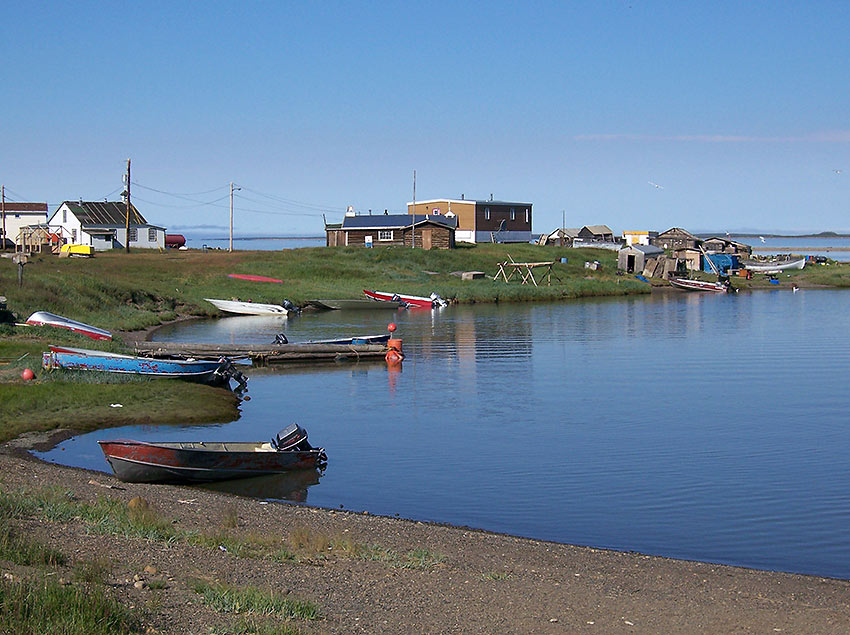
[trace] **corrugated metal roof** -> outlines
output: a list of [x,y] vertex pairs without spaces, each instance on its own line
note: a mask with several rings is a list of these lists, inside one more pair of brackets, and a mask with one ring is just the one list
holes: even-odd
[[[80,222],[84,226],[124,226],[126,222],[126,203],[122,202],[75,202],[65,201],[64,203]],[[130,219],[130,225],[145,225],[149,224],[131,202]]]
[[453,228],[457,226],[457,218],[440,215],[410,215],[406,214],[388,215],[373,215],[345,216],[342,225],[342,229],[373,229],[410,227],[412,223],[416,225],[426,222],[431,222]]
[[37,203],[15,202],[6,201],[4,206],[7,213],[12,212],[28,212],[47,213],[48,209],[47,203]]

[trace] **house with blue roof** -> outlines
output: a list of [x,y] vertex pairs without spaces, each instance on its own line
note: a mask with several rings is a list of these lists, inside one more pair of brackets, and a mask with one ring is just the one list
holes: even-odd
[[344,218],[342,223],[325,225],[326,235],[326,245],[331,246],[359,246],[366,247],[393,246],[426,249],[452,249],[455,245],[456,217],[440,214],[355,214],[349,211]]

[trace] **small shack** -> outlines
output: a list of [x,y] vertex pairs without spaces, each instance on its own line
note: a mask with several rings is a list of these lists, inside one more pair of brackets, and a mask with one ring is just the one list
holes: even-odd
[[690,271],[701,271],[703,266],[702,252],[698,249],[690,247],[681,247],[683,248],[674,249],[672,253],[673,257],[685,263],[686,269]]
[[341,224],[326,224],[326,241],[329,246],[355,246],[370,247],[387,246],[410,247],[425,249],[452,249],[455,245],[456,217],[439,214],[419,215],[382,215],[346,215]]
[[666,249],[696,248],[703,242],[697,237],[682,228],[675,227],[667,230],[650,239],[650,244]]
[[661,248],[649,245],[644,245],[636,244],[621,248],[618,252],[618,269],[625,271],[628,273],[643,272],[649,259],[661,256],[665,252]]

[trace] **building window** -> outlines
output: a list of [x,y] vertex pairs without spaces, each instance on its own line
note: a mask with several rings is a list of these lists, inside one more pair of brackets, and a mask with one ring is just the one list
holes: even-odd
[[529,223],[529,211],[526,207],[525,214],[525,222],[528,223]]
[[393,241],[393,230],[378,230],[378,241]]
[[133,227],[132,226],[129,230],[128,237],[128,241],[131,242],[136,242],[137,240],[137,228]]
[[491,208],[487,207],[485,209],[485,220],[490,220],[490,209]]
[[148,241],[151,242],[156,242],[157,238],[156,233],[156,229],[154,228],[149,228],[148,231]]
[[67,210],[63,209],[62,222],[65,223],[67,222]]
[[515,208],[510,208],[510,220],[513,221],[516,219],[516,215]]
[[77,237],[77,229],[75,228],[74,227],[71,231],[71,239],[72,243],[76,243]]

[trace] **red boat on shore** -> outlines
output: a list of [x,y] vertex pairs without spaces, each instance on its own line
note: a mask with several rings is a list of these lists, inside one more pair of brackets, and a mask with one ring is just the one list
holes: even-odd
[[379,291],[371,291],[363,289],[364,294],[368,297],[377,301],[402,303],[402,307],[415,308],[428,308],[428,309],[446,306],[448,303],[437,294],[433,293],[428,297],[409,295]]
[[292,470],[309,469],[324,465],[327,459],[323,448],[315,448],[308,443],[306,429],[293,423],[269,442],[145,442],[122,439],[98,442],[107,460],[118,478],[126,482],[165,483],[196,482],[209,482],[281,473]]

